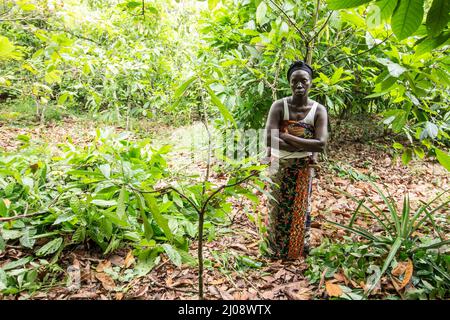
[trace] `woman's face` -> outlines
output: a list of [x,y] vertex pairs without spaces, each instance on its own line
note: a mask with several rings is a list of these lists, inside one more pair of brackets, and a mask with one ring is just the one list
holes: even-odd
[[296,70],[291,74],[290,83],[291,89],[294,96],[300,96],[298,97],[307,96],[308,92],[311,87],[311,80],[310,76],[308,72],[303,70]]

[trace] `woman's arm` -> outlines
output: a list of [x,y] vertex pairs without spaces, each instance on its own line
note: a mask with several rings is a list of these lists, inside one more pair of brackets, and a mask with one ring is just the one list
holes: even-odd
[[301,138],[294,136],[288,133],[280,133],[279,137],[289,144],[295,147],[304,151],[313,152],[323,152],[326,146],[327,141],[328,137],[327,124],[327,113],[325,107],[319,105],[317,111],[317,117],[315,123],[315,134],[313,139],[309,139]]
[[277,101],[272,104],[266,124],[266,145],[267,147],[266,156],[270,157],[270,150],[272,146],[272,143],[276,145],[277,143],[279,149],[288,151],[293,152],[300,150],[295,146],[287,143],[281,138],[280,133],[281,111],[282,103],[279,101]]

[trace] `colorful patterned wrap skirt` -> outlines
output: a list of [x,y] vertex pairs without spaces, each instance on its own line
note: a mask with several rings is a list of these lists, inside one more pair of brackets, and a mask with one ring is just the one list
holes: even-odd
[[309,167],[309,157],[305,158],[284,159],[280,160],[279,167],[277,171],[270,176],[274,183],[271,187],[271,194],[273,198],[269,199],[269,213],[266,220],[267,232],[265,238],[269,255],[274,258],[287,259],[296,259],[306,254],[309,246],[310,212],[310,207],[312,179],[312,171]]

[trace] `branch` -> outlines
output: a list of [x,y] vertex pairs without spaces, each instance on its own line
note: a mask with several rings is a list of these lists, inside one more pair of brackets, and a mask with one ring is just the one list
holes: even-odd
[[174,191],[190,203],[197,212],[197,213],[201,213],[200,212],[197,206],[193,203],[191,199],[190,199],[181,192],[175,188],[171,186],[153,190],[151,191],[145,191],[141,190],[129,185],[129,187],[133,190],[144,194],[159,193],[165,193],[170,190]]
[[18,21],[22,21],[35,20],[46,20],[42,17],[40,18],[21,18],[5,19],[0,19],[0,22]]
[[47,210],[43,211],[40,211],[29,214],[17,215],[18,216],[6,217],[0,218],[0,222],[6,222],[20,219],[25,218],[41,215],[50,212]]
[[254,172],[248,176],[234,183],[228,185],[224,185],[220,187],[212,193],[209,196],[204,203],[201,210],[204,212],[208,203],[216,194],[220,192],[226,188],[235,186],[240,184],[244,182],[254,176],[258,175],[259,173],[260,172],[256,171]]
[[389,39],[392,34],[388,36],[383,40],[383,41],[375,45],[371,48],[362,52],[346,57],[340,58],[326,64],[320,67],[319,70],[323,69],[324,68],[329,65],[333,64],[339,61],[346,59],[351,59],[357,56],[362,55],[366,53],[371,51],[385,42]]
[[320,33],[325,27],[328,23],[328,22],[330,19],[332,15],[333,11],[332,10],[326,20],[322,26],[312,37],[312,39],[316,38],[317,35],[320,34]]
[[281,11],[285,17],[286,17],[288,22],[295,28],[305,42],[307,43],[310,41],[306,34],[301,30],[298,27],[291,19],[286,13],[277,3],[272,0],[268,0],[277,7],[279,11]]

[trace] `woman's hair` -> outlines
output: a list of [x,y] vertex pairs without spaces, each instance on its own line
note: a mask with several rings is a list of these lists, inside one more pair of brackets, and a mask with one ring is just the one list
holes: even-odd
[[290,80],[290,78],[293,72],[297,70],[303,70],[309,73],[309,74],[312,80],[313,76],[313,68],[303,61],[294,61],[296,62],[292,63],[288,70],[287,75],[288,83]]

